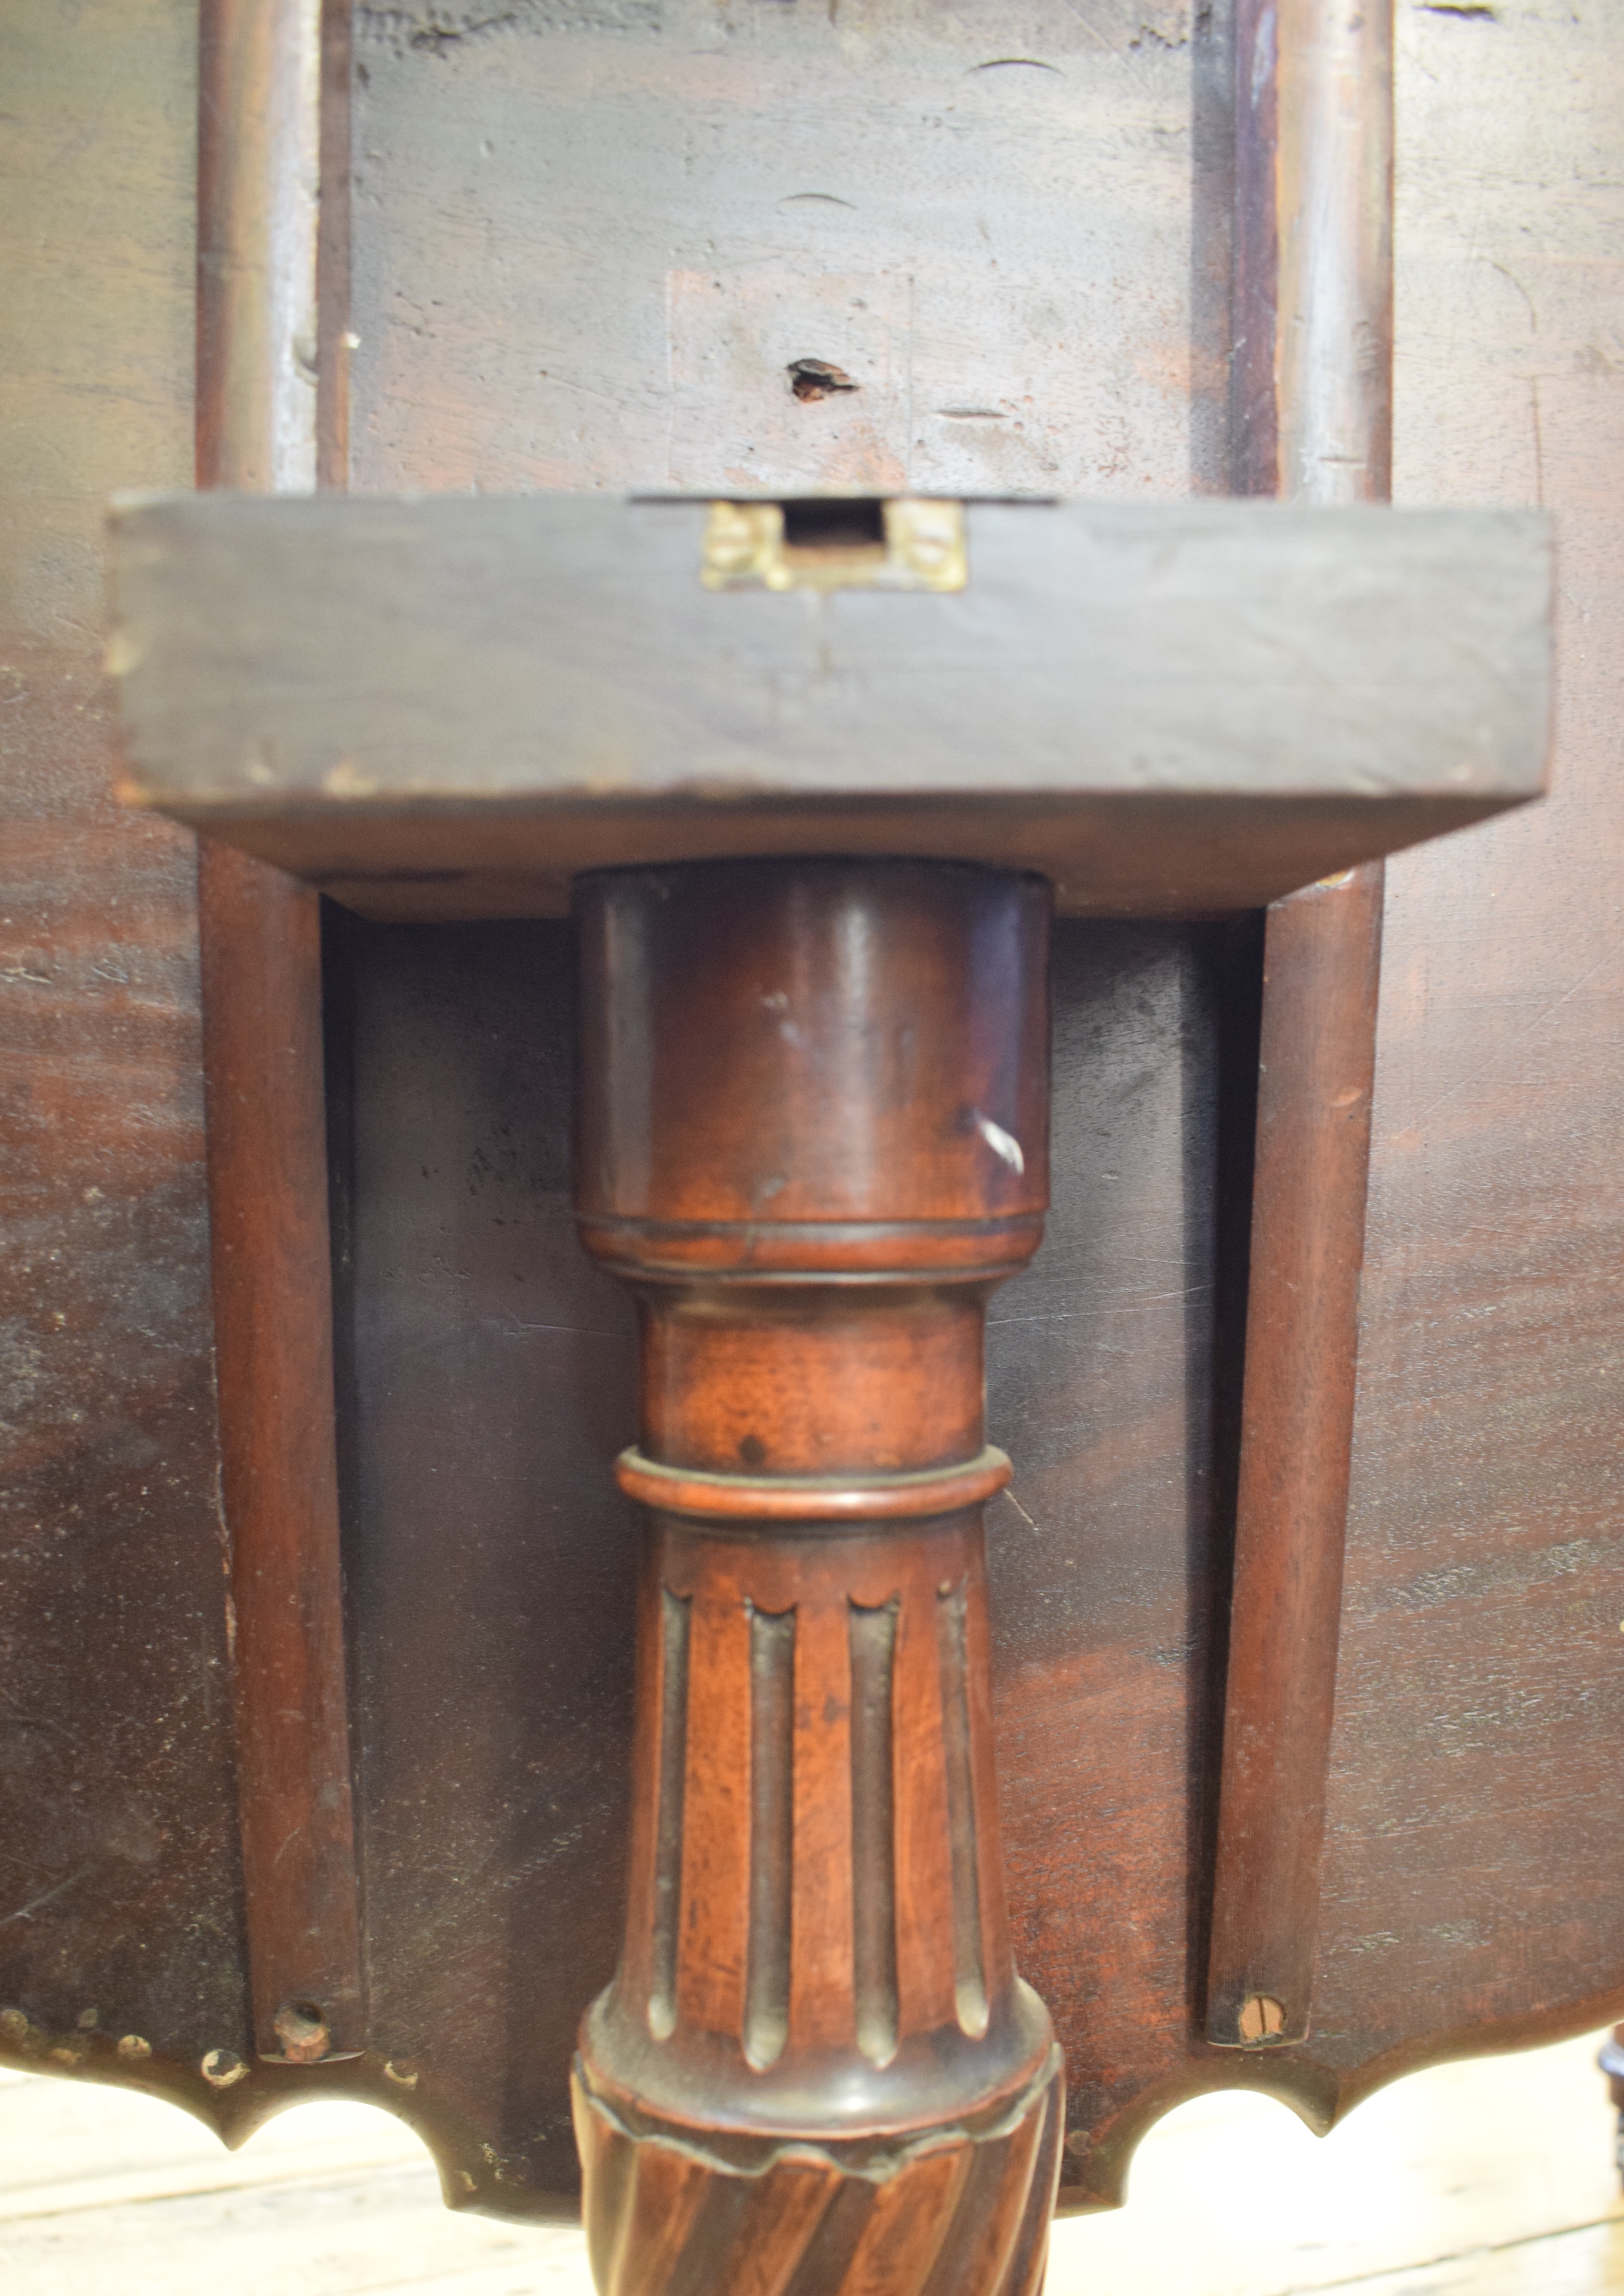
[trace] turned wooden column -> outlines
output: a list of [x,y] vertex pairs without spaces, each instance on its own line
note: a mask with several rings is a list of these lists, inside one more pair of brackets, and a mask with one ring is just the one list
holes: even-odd
[[578,1211],[586,1249],[636,1287],[642,1311],[642,1441],[619,1462],[622,1486],[647,1508],[629,1900],[619,1974],[583,2021],[574,2092],[591,2262],[602,2296],[1025,2296],[1041,2282],[1061,2138],[1062,2069],[1047,2013],[1012,1966],[990,1734],[981,1509],[1010,1469],[983,1441],[983,1318],[989,1290],[1024,1264],[1040,1238],[1047,1182],[1046,883],[956,864],[773,860],[610,872],[578,881],[583,1018]]

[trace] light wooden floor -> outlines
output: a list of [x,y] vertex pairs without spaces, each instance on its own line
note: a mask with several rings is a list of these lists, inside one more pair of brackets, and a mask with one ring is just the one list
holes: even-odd
[[[1382,2092],[1322,2144],[1275,2104],[1236,2093],[1185,2105],[1162,2121],[1141,2146],[1124,2211],[1057,2226],[1049,2296],[1281,2296],[1333,2288],[1354,2296],[1592,2296],[1624,2289],[1624,2217],[1613,2169],[1612,2121],[1591,2038],[1523,2055],[1435,2070]],[[51,2079],[0,2072],[0,2292],[12,2296],[347,2296],[401,2289],[422,2296],[591,2296],[578,2234],[528,2230],[444,2211],[426,2155],[402,2126],[372,2108],[316,2104],[285,2115],[233,2156],[185,2115],[149,2100]]]

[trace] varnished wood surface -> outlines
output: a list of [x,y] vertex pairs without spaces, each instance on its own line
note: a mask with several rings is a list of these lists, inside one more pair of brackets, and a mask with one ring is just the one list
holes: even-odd
[[[1326,1782],[1338,1654],[1379,998],[1383,875],[1374,862],[1274,904],[1266,928],[1235,1547],[1229,1603],[1223,1764],[1214,1857],[1205,2027],[1210,2040],[1239,2046],[1292,2046],[1310,2028]],[[1290,0],[1277,16],[1241,6],[1234,57],[1236,337],[1231,472],[1237,489],[1322,504],[1383,502],[1390,497],[1392,410],[1392,0],[1347,16]]]
[[[962,1488],[964,1469],[994,1459],[986,1489],[1009,1474],[984,1443],[983,1325],[989,1295],[1037,1247],[1048,1197],[1048,884],[1035,877],[906,861],[827,860],[611,872],[577,884],[580,1010],[576,1197],[584,1243],[636,1292],[640,1329],[638,1483],[655,1486],[645,1529],[625,1940],[613,1983],[585,2013],[572,2083],[589,2254],[601,2296],[661,2287],[791,2287],[908,2296],[1029,2296],[1041,2285],[1063,2128],[1063,2074],[1047,2011],[1013,1969],[992,1746],[981,1505]],[[841,1496],[906,1503],[908,1513],[843,1521]]]
[[[522,2209],[567,2189],[573,2165],[560,2079],[578,2006],[609,1979],[623,1869],[633,1569],[630,1512],[612,1487],[612,1459],[635,1433],[636,1325],[620,1289],[580,1256],[570,1224],[570,967],[562,928],[542,924],[440,929],[344,928],[329,991],[354,1057],[350,1303],[354,1499],[349,1566],[360,1672],[361,1818],[373,1957],[374,2046],[421,2077],[401,2110],[441,2098],[488,2115],[487,2069],[514,2028],[527,2037],[488,2133],[503,2173],[478,2196]],[[1013,1496],[989,1509],[996,1705],[1020,1966],[1060,2005],[1074,2062],[1094,2046],[1102,1986],[1136,2019],[1182,2020],[1185,1853],[1205,1688],[1166,1657],[1144,1661],[1161,1703],[1095,1693],[1116,1647],[1175,1652],[1210,1631],[1204,1431],[1213,1240],[1197,1177],[1210,1168],[1217,1080],[1213,1023],[1222,939],[1213,929],[1065,925],[1056,941],[1056,1203],[1035,1270],[1001,1293],[991,1312],[988,1431],[1021,1462]],[[1072,1871],[1100,1829],[1153,1913],[1144,1975],[1123,1988],[1110,1924],[1046,1878]],[[1126,1804],[1111,1782],[1132,1768],[1139,1789]],[[540,1933],[553,1940],[545,1965],[526,1943]]]
[[215,1432],[191,840],[110,803],[111,725],[100,676],[102,501],[119,484],[184,487],[191,473],[195,20],[186,7],[134,4],[5,8],[4,279],[9,348],[0,393],[7,432],[0,728],[0,1030],[4,1030],[0,1239],[5,1600],[0,1606],[0,1747],[5,1793],[0,1886],[0,1990],[8,2006],[60,2002],[53,2040],[73,2062],[118,2060],[78,2020],[89,2008],[188,2062],[193,2094],[209,2094],[194,2067],[205,2049],[248,2046]]
[[466,2121],[455,2158],[482,2206],[571,2212],[576,2173],[566,2079],[581,2008],[612,1976],[624,1890],[637,1550],[636,1513],[614,1487],[613,1459],[636,1435],[636,1324],[631,1300],[579,1250],[570,1193],[574,967],[562,926],[370,933],[335,915],[328,972],[340,1292],[339,1363],[358,1742],[357,1817],[369,1938],[373,2047],[398,2073],[383,2093],[414,2120],[424,2100],[443,2096]]
[[275,871],[226,849],[203,848],[199,885],[217,1380],[220,1412],[221,1503],[230,1538],[231,1630],[249,1959],[257,2051],[263,2056],[304,2062],[362,2053],[365,2040],[340,1555],[318,898]]
[[[557,2072],[570,2044],[565,1993],[523,1956],[522,1939],[544,1928],[585,1996],[607,1979],[622,1849],[631,1527],[608,1471],[633,1429],[634,1327],[615,1286],[576,1259],[568,1211],[569,979],[557,926],[353,930],[356,1046],[357,1605],[365,1700],[367,1891],[386,2002],[376,2041],[422,2076],[408,2103],[443,2087],[471,2105],[510,2011],[529,2038],[496,2149],[537,2194],[570,2173]],[[996,1704],[1018,1964],[1053,2004],[1081,2088],[1073,2132],[1103,2131],[1102,2182],[1115,2176],[1148,2071],[1155,2109],[1191,2084],[1231,2079],[1224,2054],[1187,2055],[1200,1912],[1186,1866],[1216,1772],[1211,1634],[1224,1554],[1210,1529],[1209,1426],[1216,1247],[1208,1192],[1220,1082],[1215,1023],[1223,955],[1213,930],[1073,925],[1057,934],[1054,1204],[1037,1264],[995,1304],[989,1334],[989,1431],[1020,1463],[1013,1491],[988,1510]],[[1431,1957],[1433,1991],[1392,2000],[1364,1988],[1369,1955],[1339,1954],[1327,2016],[1338,2056],[1315,2062],[1308,2103],[1331,2112],[1340,2068],[1434,2017],[1466,2021],[1473,1995],[1445,1991],[1459,1874],[1438,1860],[1380,1917],[1397,1940],[1383,1952]],[[1416,1807],[1447,1807],[1456,1766],[1448,1738],[1411,1723],[1400,1756]],[[1536,1762],[1560,1721],[1527,1706],[1483,1741]],[[447,1620],[480,1619],[474,1669]],[[1138,1910],[1128,1956],[1113,1917],[1127,1892]],[[1428,1627],[1401,1580],[1387,1608]]]
[[1270,910],[1265,940],[1242,1425],[1226,1671],[1224,1736],[1205,2013],[1207,2038],[1227,2046],[1291,2046],[1310,2030],[1327,1763],[1334,1704],[1357,1359],[1379,975],[1382,881],[1374,871],[1304,890]]
[[[1563,28],[1533,10],[1487,24],[1407,12],[1400,37],[1395,494],[1399,500],[1539,500],[1557,509],[1563,537],[1562,676],[1552,800],[1518,832],[1483,831],[1390,871],[1341,1664],[1327,1819],[1325,1968],[1363,1966],[1384,2005],[1448,1988],[1470,2021],[1511,2013],[1516,1971],[1534,1972],[1525,2000],[1548,2004],[1574,1980],[1577,1908],[1604,1955],[1624,1949],[1624,1915],[1607,1879],[1624,1801],[1613,1763],[1575,1796],[1577,1767],[1624,1709],[1624,1578],[1616,1510],[1620,1345],[1612,1274],[1624,1249],[1624,1186],[1607,1137],[1624,1079],[1619,1031],[1624,812],[1613,749],[1624,609],[1619,575],[1617,458],[1624,447],[1615,342],[1624,308],[1611,179],[1624,103],[1624,67],[1610,12],[1582,8]],[[1382,1906],[1416,1903],[1439,1867],[1453,1874],[1455,1904],[1398,1957]],[[1516,1820],[1470,1850],[1471,1813],[1493,1802]],[[1418,1784],[1417,1741],[1439,1784],[1381,1816],[1380,1800]],[[1397,2016],[1375,2071],[1405,2060]],[[1470,215],[1456,187],[1470,174],[1486,188]],[[1522,1630],[1534,1600],[1551,1607],[1537,1641]],[[1571,168],[1552,165],[1553,138],[1575,155]]]
[[316,390],[312,367],[317,340],[317,250],[321,148],[321,0],[198,0],[196,473],[200,488],[231,487],[265,493],[308,492],[316,476]]
[[316,882],[369,914],[545,913],[573,870],[729,854],[890,850],[1045,869],[1066,913],[1192,914],[1252,906],[1337,869],[1526,800],[1540,788],[1548,720],[1548,542],[1539,521],[1515,513],[1427,517],[1254,504],[969,504],[967,586],[959,594],[841,590],[825,597],[701,588],[702,505],[547,496],[496,501],[202,500],[127,507],[112,527],[119,674],[132,801],[158,807]]
[[1236,336],[1257,325],[1272,351],[1272,409],[1237,408],[1245,434],[1234,441],[1242,480],[1235,489],[1320,504],[1386,501],[1390,496],[1392,444],[1393,237],[1393,0],[1342,17],[1311,0],[1284,0],[1271,36],[1265,17],[1246,8],[1235,65],[1237,176],[1271,177],[1262,195],[1274,212],[1266,218],[1245,195],[1236,202],[1236,242],[1251,242],[1237,258],[1263,290]]

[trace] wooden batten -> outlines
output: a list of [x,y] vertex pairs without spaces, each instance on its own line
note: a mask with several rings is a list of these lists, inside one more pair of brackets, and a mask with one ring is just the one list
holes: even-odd
[[[365,2043],[340,1551],[323,1052],[319,895],[266,863],[203,840],[198,874],[217,1386],[235,1637],[235,1701],[249,1970],[258,2055],[299,2064],[356,2055]],[[273,493],[307,490],[316,480],[318,183],[339,154],[321,135],[322,11],[317,0],[205,0],[201,24],[197,400],[198,486]]]
[[[1267,923],[1243,1423],[1218,1825],[1207,1982],[1206,2035],[1214,2045],[1267,2049],[1304,2040],[1310,2030],[1326,1788],[1340,1629],[1379,994],[1383,870],[1376,859],[1276,903]],[[1234,469],[1236,489],[1319,504],[1382,503],[1390,496],[1392,328],[1392,16],[1390,0],[1344,19],[1307,0],[1241,8],[1237,23]]]

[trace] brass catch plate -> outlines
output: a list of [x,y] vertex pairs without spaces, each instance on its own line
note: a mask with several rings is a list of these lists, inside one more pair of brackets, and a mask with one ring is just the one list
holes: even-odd
[[897,497],[873,504],[786,504],[777,502],[714,501],[709,507],[702,549],[701,581],[709,589],[831,590],[856,587],[945,592],[964,590],[968,578],[963,503],[938,498]]

